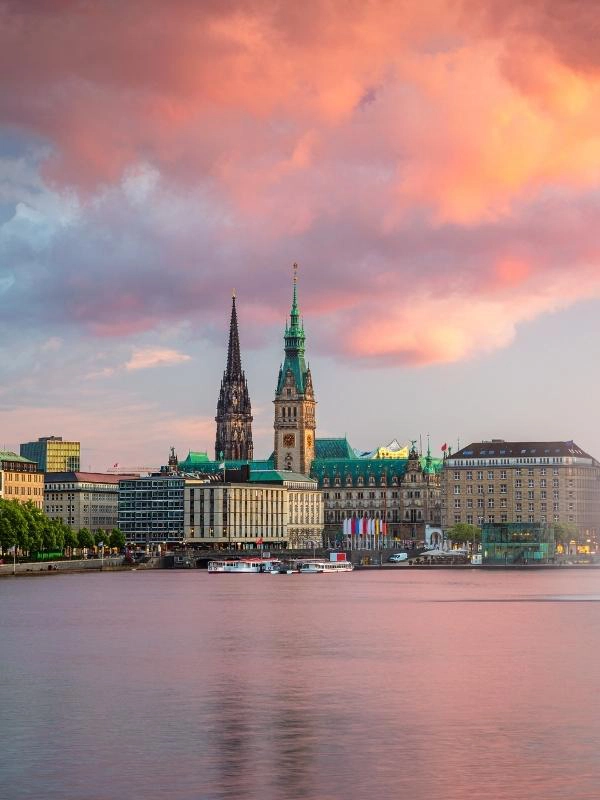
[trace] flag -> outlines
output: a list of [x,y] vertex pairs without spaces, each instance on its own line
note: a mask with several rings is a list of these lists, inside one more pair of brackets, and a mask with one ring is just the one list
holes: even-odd
[[117,468],[119,466],[118,462],[116,463],[114,463],[113,468]]
[[218,465],[218,467],[219,469],[224,470],[225,468],[225,462],[223,462]]
[[444,452],[447,450],[447,443],[444,443],[441,447],[441,451]]

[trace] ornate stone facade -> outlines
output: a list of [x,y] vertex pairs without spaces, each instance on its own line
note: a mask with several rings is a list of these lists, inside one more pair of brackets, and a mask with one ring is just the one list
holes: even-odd
[[236,308],[235,293],[232,298],[232,304],[227,362],[227,366],[222,379],[215,420],[217,424],[215,451],[215,460],[252,460],[253,454],[252,431],[251,427],[252,419],[251,406],[245,373],[242,369]]
[[279,470],[290,470],[308,476],[315,456],[316,404],[310,369],[305,362],[305,336],[297,301],[297,265],[294,263],[293,296],[289,325],[284,332],[285,360],[280,368],[275,398],[274,437],[274,448],[275,468]]

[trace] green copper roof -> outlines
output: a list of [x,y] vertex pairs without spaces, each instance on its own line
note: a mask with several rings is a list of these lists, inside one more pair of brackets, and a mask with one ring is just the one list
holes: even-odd
[[315,442],[316,456],[317,459],[329,459],[333,458],[340,459],[344,459],[348,458],[352,459],[356,458],[356,454],[346,438],[316,438]]
[[250,474],[250,482],[261,483],[281,483],[285,481],[305,482],[308,480],[315,480],[314,478],[291,471],[270,469],[251,469]]
[[280,369],[276,393],[280,393],[283,387],[288,370],[292,373],[298,393],[304,394],[305,388],[305,378],[307,369],[304,357],[305,345],[305,333],[301,322],[297,299],[297,265],[294,264],[293,298],[290,313],[290,321],[285,330],[284,338],[285,356],[284,362]]
[[192,462],[184,461],[179,463],[180,469],[185,472],[191,472],[198,471],[209,474],[213,474],[223,470],[223,462],[227,469],[238,469],[242,466],[250,464],[251,474],[253,470],[266,470],[273,469],[274,464],[272,460],[235,460],[215,461],[206,459]]
[[[316,478],[320,482],[326,477],[331,480],[338,476],[343,480],[348,475],[352,477],[353,481],[360,477],[366,483],[371,475],[378,481],[384,476],[387,482],[396,476],[400,480],[406,471],[408,464],[408,459],[370,459],[353,457],[355,458],[316,458],[313,462],[311,468],[311,476]],[[421,457],[420,462],[424,472],[435,475],[441,471],[442,459],[431,459],[431,465],[426,465],[427,457]]]
[[198,451],[189,451],[188,455],[184,461],[179,462],[179,467],[185,471],[190,471],[196,468],[203,467],[209,460],[207,453]]
[[17,454],[11,451],[0,450],[0,461],[7,461],[25,463],[34,464],[38,462],[36,462],[24,457]]

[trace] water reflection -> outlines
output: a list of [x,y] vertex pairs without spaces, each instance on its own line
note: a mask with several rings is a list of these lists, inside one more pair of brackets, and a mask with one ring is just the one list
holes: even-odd
[[148,800],[284,800],[296,798],[334,799],[487,800],[588,800],[598,795],[600,719],[596,689],[600,636],[599,580],[595,574],[481,574],[458,580],[453,573],[359,574],[327,579],[294,577],[278,580],[263,576],[215,577],[189,572],[91,576],[0,582],[3,615],[0,752],[4,795],[12,800],[120,800],[124,797]]

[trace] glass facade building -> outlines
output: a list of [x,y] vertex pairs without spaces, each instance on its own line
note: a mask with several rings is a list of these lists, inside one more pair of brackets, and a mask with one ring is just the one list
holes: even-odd
[[546,563],[554,559],[555,551],[555,539],[553,529],[551,525],[539,523],[487,523],[482,526],[482,563],[487,564],[511,564]]
[[80,471],[80,443],[73,441],[63,441],[62,437],[55,436],[41,437],[36,441],[20,444],[20,455],[37,463],[39,469],[46,473]]
[[178,541],[182,540],[184,533],[184,480],[174,475],[156,475],[119,481],[118,527],[125,535],[127,541],[147,544]]

